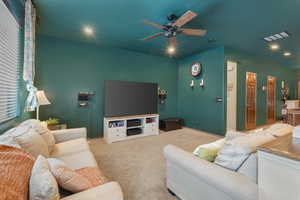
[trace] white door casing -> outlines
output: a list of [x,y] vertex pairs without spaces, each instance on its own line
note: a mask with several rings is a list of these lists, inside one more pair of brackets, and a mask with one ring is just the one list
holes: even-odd
[[230,131],[235,131],[236,129],[236,117],[237,93],[237,64],[236,62],[228,61],[227,64],[227,132]]

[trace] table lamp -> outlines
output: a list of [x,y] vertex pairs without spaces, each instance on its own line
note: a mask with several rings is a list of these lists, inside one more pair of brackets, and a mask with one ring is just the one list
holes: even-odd
[[39,119],[39,106],[43,105],[47,105],[51,104],[49,100],[47,98],[43,90],[38,90],[36,93],[37,101],[38,105],[37,106],[37,110],[36,117],[38,121]]

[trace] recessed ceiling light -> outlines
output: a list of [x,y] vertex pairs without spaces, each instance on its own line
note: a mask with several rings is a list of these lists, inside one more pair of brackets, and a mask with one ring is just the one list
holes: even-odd
[[270,49],[273,50],[278,50],[279,49],[279,45],[277,44],[272,44],[271,46],[270,44]]
[[284,52],[284,54],[283,55],[287,57],[292,55],[291,54],[290,52]]
[[84,33],[89,36],[93,35],[94,33],[94,32],[93,28],[89,26],[85,26],[83,29]]
[[169,46],[167,49],[168,54],[172,55],[173,54],[177,51],[176,50],[174,46]]

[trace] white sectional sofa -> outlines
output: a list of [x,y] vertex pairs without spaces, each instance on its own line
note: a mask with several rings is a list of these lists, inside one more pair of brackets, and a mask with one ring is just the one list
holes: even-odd
[[177,195],[180,198],[184,200],[236,200],[258,200],[258,185],[248,177],[239,173],[237,173],[219,166],[205,160],[201,160],[192,154],[172,145],[167,145],[164,150],[166,161],[166,166],[167,170],[166,174],[167,180],[167,188]]
[[[258,200],[258,186],[257,182],[258,170],[257,153],[254,151],[245,159],[237,170],[231,170],[216,164],[196,157],[193,153],[185,151],[173,145],[167,145],[164,149],[164,153],[166,161],[166,184],[169,191],[183,200]],[[285,124],[275,124],[268,128],[253,132],[259,137],[253,138],[250,142],[247,137],[242,143],[240,139],[242,138],[235,138],[241,142],[237,145],[250,145],[251,147],[255,147],[255,145],[260,145],[264,142],[275,140],[278,137],[292,133],[293,127]]]
[[[74,170],[86,167],[98,167],[98,166],[93,154],[90,149],[87,139],[87,132],[86,128],[76,128],[74,129],[68,129],[55,131],[51,131],[54,137],[55,143],[54,147],[49,156],[51,158],[56,158],[62,161],[70,168]],[[116,182],[109,182],[102,185],[62,198],[60,199],[64,200],[123,200],[123,194],[120,185]],[[21,148],[14,140],[15,134],[26,134],[26,126],[32,126],[32,123],[37,123],[37,120],[29,120],[24,122],[19,126],[8,131],[2,135],[0,135],[0,144],[4,144]]]
[[[76,170],[85,167],[96,167],[98,166],[93,154],[90,150],[87,140],[87,134],[85,128],[77,128],[75,129],[69,129],[54,131],[50,131],[52,132],[57,143],[56,144],[53,151],[50,156],[61,160],[66,163],[69,168]],[[101,199],[110,200],[123,200],[123,195],[120,186],[117,182],[110,182],[103,185],[69,196],[62,199],[63,200],[97,200]]]

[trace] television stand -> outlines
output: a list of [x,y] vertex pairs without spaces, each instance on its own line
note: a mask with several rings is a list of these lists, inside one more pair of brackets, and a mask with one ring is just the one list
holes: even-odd
[[116,117],[105,117],[104,120],[104,139],[105,139],[107,143],[109,143],[126,140],[141,137],[153,135],[159,135],[159,115],[157,114],[148,114],[146,115],[136,115]]

